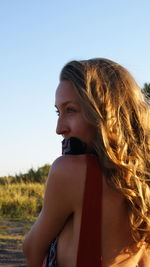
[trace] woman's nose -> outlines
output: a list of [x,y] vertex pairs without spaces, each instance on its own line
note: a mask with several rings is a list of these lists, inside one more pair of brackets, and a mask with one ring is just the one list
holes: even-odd
[[58,121],[57,122],[56,133],[59,135],[63,135],[68,132],[68,127],[64,120],[59,117]]

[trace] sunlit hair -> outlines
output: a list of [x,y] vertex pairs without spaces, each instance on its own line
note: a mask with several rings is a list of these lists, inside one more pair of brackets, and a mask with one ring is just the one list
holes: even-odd
[[109,184],[125,196],[128,207],[132,235],[136,242],[143,241],[150,245],[150,105],[144,101],[144,98],[140,89],[131,75],[125,68],[114,62],[107,59],[100,58],[81,61],[72,61],[65,65],[60,75],[60,80],[70,80],[72,83],[78,95],[84,111],[86,120],[97,128],[97,136],[93,141],[93,145],[99,157]]

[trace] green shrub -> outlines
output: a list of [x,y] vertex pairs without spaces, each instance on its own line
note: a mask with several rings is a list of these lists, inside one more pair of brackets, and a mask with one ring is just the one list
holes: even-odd
[[15,184],[8,184],[0,185],[0,216],[3,217],[7,217],[12,218],[16,217],[21,218],[36,217],[39,213],[42,207],[45,186],[44,184],[36,183],[27,183],[29,184],[21,183]]

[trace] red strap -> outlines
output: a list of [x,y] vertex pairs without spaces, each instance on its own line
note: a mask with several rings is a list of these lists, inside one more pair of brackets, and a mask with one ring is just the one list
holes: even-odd
[[86,266],[95,267],[102,267],[101,258],[101,216],[102,194],[102,178],[100,166],[99,162],[97,157],[93,155],[87,154],[87,171],[85,185],[83,203],[81,223],[79,243],[78,248],[77,263],[76,267],[88,267]]

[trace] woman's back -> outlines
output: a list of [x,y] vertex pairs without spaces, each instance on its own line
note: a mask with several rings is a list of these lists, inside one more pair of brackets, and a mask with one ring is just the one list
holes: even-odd
[[[108,186],[103,176],[103,182],[102,215],[102,230],[101,228],[102,256],[103,262],[102,266],[118,266],[127,267],[125,266],[135,267],[140,261],[142,257],[143,253],[143,248],[139,249],[136,249],[131,234],[127,213],[128,213],[124,198],[123,199],[122,195],[116,192]],[[64,227],[59,236],[57,250],[57,261],[59,267],[74,267],[76,266],[79,238],[81,222],[82,208],[84,191],[85,182],[86,178],[86,155],[81,155],[79,156],[70,156],[62,160],[69,160],[69,170],[77,170],[74,172],[70,173],[70,189],[68,186],[67,190],[71,190],[74,198],[74,205],[75,209],[73,214],[69,217]],[[138,265],[141,266],[149,266],[147,265]],[[101,225],[100,221],[98,225]],[[68,171],[67,169],[63,171]],[[94,221],[93,224],[94,227]],[[93,246],[94,249],[94,243]]]

